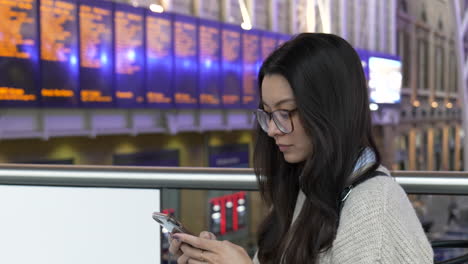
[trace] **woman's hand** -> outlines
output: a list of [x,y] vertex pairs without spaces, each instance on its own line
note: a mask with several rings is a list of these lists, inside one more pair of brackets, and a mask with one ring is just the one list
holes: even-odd
[[173,239],[181,243],[179,249],[182,253],[178,260],[178,263],[199,264],[203,263],[222,264],[250,264],[253,262],[243,248],[228,241],[219,241],[178,233],[173,235]]
[[[173,255],[179,260],[179,259],[183,254],[183,253],[180,248],[181,248],[182,243],[180,240],[174,239],[173,238],[175,234],[171,234],[169,240],[170,243],[169,252]],[[205,231],[202,231],[199,236],[200,238],[216,240],[216,236],[213,233]],[[186,256],[180,260],[184,262],[177,262],[180,263],[187,263]]]

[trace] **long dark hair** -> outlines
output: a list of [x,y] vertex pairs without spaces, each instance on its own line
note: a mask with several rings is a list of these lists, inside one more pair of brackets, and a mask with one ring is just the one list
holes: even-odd
[[[260,226],[258,234],[258,257],[261,263],[305,263],[316,263],[320,253],[331,248],[339,223],[339,198],[348,181],[357,160],[364,149],[369,148],[375,152],[376,162],[368,171],[374,170],[380,165],[380,156],[372,135],[371,118],[369,107],[368,90],[360,58],[349,43],[336,35],[317,33],[302,33],[282,45],[265,60],[258,75],[259,87],[261,96],[261,84],[265,75],[279,74],[284,77],[292,87],[301,123],[312,142],[313,150],[311,156],[299,164],[288,164],[272,139],[257,125],[254,155],[254,167],[262,197],[270,208],[269,213]],[[299,190],[303,191],[306,198],[299,216],[291,227],[295,203]]]

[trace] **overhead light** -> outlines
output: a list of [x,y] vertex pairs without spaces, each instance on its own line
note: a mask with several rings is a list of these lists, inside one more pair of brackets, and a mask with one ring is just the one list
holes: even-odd
[[414,100],[416,101],[413,101],[413,106],[415,107],[419,107],[420,106],[420,102],[418,100]]
[[248,30],[252,29],[252,25],[250,17],[244,0],[239,0],[239,5],[243,21],[243,22],[241,25],[242,29],[247,30]]
[[164,9],[162,5],[156,4],[151,4],[149,7],[149,8],[152,12],[159,13],[163,13],[164,11]]
[[454,105],[450,102],[449,101],[446,105],[447,108],[451,109],[453,106]]
[[249,23],[244,22],[241,24],[241,28],[245,30],[250,30],[252,29],[252,25]]
[[374,103],[370,103],[369,107],[371,111],[377,111],[379,108],[378,104]]
[[434,100],[431,104],[432,109],[433,108],[437,108],[438,107],[438,103],[435,101]]

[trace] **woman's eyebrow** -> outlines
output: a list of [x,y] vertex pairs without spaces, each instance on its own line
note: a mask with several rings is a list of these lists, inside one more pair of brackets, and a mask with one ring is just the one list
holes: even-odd
[[[274,104],[274,107],[276,107],[282,104],[290,101],[294,102],[295,100],[291,98],[285,98],[287,99],[283,99],[279,101]],[[266,104],[262,99],[261,103],[266,106],[271,107],[267,104]]]

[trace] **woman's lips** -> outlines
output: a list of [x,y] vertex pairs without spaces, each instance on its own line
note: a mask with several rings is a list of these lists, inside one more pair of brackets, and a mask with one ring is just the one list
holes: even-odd
[[283,152],[288,150],[292,145],[287,145],[279,144],[277,145],[280,151]]

